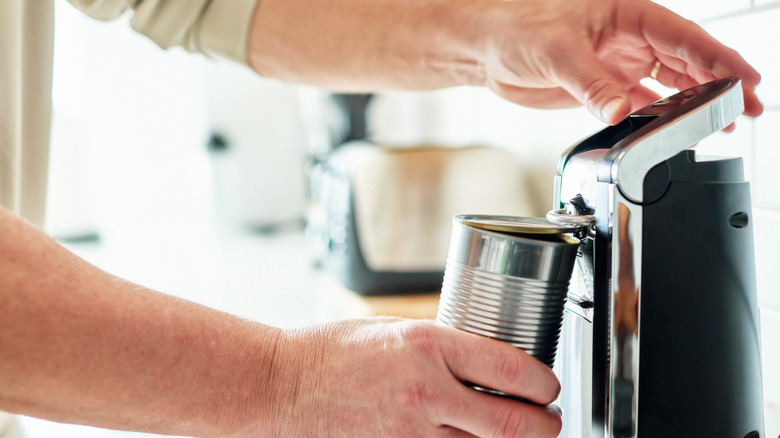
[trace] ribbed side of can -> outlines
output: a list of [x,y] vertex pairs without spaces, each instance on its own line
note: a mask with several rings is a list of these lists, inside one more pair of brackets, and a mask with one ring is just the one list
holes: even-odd
[[497,274],[471,267],[450,259],[447,263],[437,317],[437,323],[503,341],[522,349],[549,366],[553,365],[559,338],[569,281],[551,282]]

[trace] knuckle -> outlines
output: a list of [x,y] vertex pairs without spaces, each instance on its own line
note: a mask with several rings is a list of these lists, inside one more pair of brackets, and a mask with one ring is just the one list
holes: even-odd
[[519,355],[513,354],[509,354],[509,352],[505,352],[499,356],[495,363],[496,363],[496,376],[498,381],[504,381],[512,383],[516,383],[524,381],[528,372],[528,361],[520,360]]
[[514,408],[516,409],[508,409],[503,415],[494,435],[496,438],[513,437],[529,437],[530,435],[531,422],[525,410]]
[[439,395],[429,383],[420,381],[413,384],[405,391],[401,392],[401,400],[399,400],[401,406],[405,406],[414,410],[418,410],[424,412],[430,411],[439,404]]
[[410,344],[427,353],[432,353],[437,350],[439,346],[438,339],[435,334],[434,331],[436,327],[429,324],[421,323],[411,323],[406,325],[401,335],[404,343]]
[[[585,96],[584,96],[587,101],[595,101],[599,98],[604,98],[611,97],[611,95],[605,91],[615,87],[615,83],[614,80],[606,78],[599,78],[594,80],[587,85],[585,89]],[[605,102],[597,102],[600,104],[607,103]]]

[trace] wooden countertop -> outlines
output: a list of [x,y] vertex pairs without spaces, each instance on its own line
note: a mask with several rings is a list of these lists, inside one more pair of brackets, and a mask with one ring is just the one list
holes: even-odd
[[393,316],[414,319],[435,319],[437,311],[440,294],[439,290],[427,293],[369,297],[360,295],[345,289],[337,280],[332,279],[325,289],[338,315],[344,318],[358,318],[374,316]]

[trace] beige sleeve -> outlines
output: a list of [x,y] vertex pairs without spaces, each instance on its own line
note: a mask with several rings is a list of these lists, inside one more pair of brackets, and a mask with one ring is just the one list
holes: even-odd
[[134,29],[150,38],[163,48],[179,45],[189,51],[224,57],[245,64],[247,60],[246,52],[249,29],[255,5],[258,0],[68,0],[77,8],[96,19],[107,20],[114,19],[128,10],[132,10],[134,14],[130,22]]

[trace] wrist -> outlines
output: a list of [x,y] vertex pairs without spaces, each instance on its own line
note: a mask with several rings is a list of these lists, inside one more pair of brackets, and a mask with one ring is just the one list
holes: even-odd
[[250,420],[248,427],[241,430],[247,432],[235,436],[255,436],[257,430],[265,430],[268,436],[300,436],[296,431],[306,419],[306,413],[298,414],[296,404],[301,388],[306,386],[303,375],[311,347],[306,347],[307,338],[295,329],[275,329],[270,345],[262,346],[266,359],[251,377],[252,381],[247,387],[252,388],[248,398],[252,404],[248,406],[247,415]]
[[286,377],[281,372],[282,367],[279,362],[280,350],[284,349],[285,330],[273,327],[260,325],[250,328],[249,341],[234,340],[237,345],[232,356],[238,360],[226,366],[228,373],[233,375],[233,379],[225,383],[227,398],[223,400],[214,399],[214,421],[218,426],[215,436],[236,438],[256,435],[258,430],[274,430],[275,424],[278,418],[277,411],[282,400],[280,396],[284,393],[282,379]]

